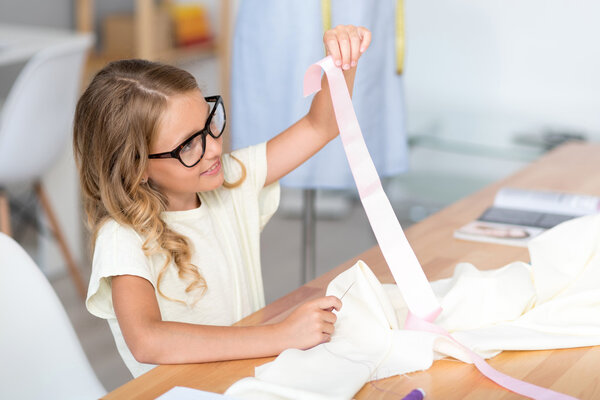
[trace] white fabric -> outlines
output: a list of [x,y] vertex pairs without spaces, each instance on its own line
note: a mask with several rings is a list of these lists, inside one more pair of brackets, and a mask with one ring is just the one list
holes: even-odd
[[[302,80],[307,66],[324,56],[321,0],[242,0],[240,4],[235,29],[232,60],[232,97],[231,118],[232,142],[235,147],[242,147],[271,138],[291,125],[308,112],[311,100],[302,98]],[[353,102],[367,145],[381,176],[390,176],[406,171],[408,166],[403,89],[403,77],[396,74],[395,29],[395,14],[396,0],[346,0],[332,2],[331,25],[352,24],[365,26],[371,30],[374,39],[369,48],[360,59],[353,92]],[[348,189],[355,186],[338,137],[310,159],[281,180],[283,186],[299,187]]]
[[[535,350],[600,345],[600,214],[568,221],[534,239],[530,245],[531,265],[521,262],[511,263],[497,270],[479,271],[472,264],[458,263],[453,277],[433,282],[432,286],[444,310],[435,322],[452,333],[457,340],[485,358],[491,357],[503,350]],[[403,330],[402,325],[408,311],[395,285],[381,285],[366,265],[360,262],[335,278],[328,287],[328,294],[340,296],[348,287],[331,342],[306,351],[286,350],[275,361],[256,368],[256,377],[241,379],[225,392],[240,399],[318,399],[323,398],[350,399],[367,381],[429,368],[435,359],[449,356],[468,361],[464,352],[448,339],[429,332]]]
[[[166,299],[156,292],[158,303],[163,320],[212,325],[230,325],[265,305],[260,263],[259,233],[278,207],[280,186],[276,183],[263,188],[266,177],[266,143],[233,152],[246,166],[248,175],[241,187],[230,189],[222,188],[209,192],[199,193],[202,204],[199,208],[187,211],[165,212],[162,216],[170,228],[187,237],[192,242],[193,250],[191,262],[198,267],[207,284],[207,292],[198,301],[198,293],[185,294],[188,282],[179,278],[176,266],[172,262],[160,283],[161,290],[165,295],[174,299],[184,300],[186,304]],[[158,276],[163,267],[164,259],[162,255],[145,256],[142,250],[143,238],[131,228],[120,225],[114,221],[109,221],[100,230],[96,243],[91,277],[86,305],[92,314],[108,320],[120,354],[133,375],[137,376],[151,369],[153,365],[138,363],[131,354],[123,338],[113,309],[110,278],[117,275],[136,275],[148,280],[156,289]],[[241,166],[228,155],[223,155],[223,165],[227,182],[235,182],[240,176]]]

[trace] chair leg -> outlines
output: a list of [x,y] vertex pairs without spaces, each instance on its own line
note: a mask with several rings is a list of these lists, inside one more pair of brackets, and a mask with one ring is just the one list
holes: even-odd
[[10,209],[8,196],[4,190],[0,190],[0,232],[4,233],[9,236],[12,236],[10,217]]
[[46,193],[42,187],[41,183],[39,181],[33,184],[41,205],[48,218],[52,231],[58,242],[60,249],[67,264],[68,269],[72,279],[81,297],[85,302],[87,291],[79,269],[76,264],[68,248],[67,243],[48,199]]

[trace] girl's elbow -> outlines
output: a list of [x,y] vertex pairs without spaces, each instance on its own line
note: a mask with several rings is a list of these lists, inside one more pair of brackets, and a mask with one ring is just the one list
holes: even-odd
[[140,363],[145,364],[161,364],[157,360],[154,354],[144,349],[139,349],[135,348],[130,350],[135,360]]
[[128,347],[134,359],[140,363],[149,364],[161,364],[161,359],[160,351],[156,347],[153,340],[147,336],[143,335],[138,337],[133,338],[127,342]]

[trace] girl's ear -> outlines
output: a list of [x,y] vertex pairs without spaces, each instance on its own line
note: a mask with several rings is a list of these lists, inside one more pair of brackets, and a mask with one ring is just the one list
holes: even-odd
[[144,173],[142,177],[141,183],[144,184],[146,184],[148,181],[148,174],[146,173]]

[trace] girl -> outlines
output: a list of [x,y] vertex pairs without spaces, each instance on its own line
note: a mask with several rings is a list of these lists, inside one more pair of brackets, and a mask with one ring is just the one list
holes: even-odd
[[[156,364],[193,363],[275,355],[287,348],[307,349],[330,339],[336,317],[332,310],[341,308],[340,300],[332,296],[318,298],[300,306],[282,322],[271,325],[232,327],[233,323],[264,306],[259,250],[259,233],[277,207],[279,198],[278,180],[305,161],[335,137],[338,132],[325,75],[322,89],[314,98],[307,115],[268,142],[222,155],[222,135],[226,122],[224,104],[219,96],[204,97],[191,74],[174,67],[140,60],[124,60],[109,64],[97,74],[78,102],[74,125],[74,149],[84,195],[85,208],[95,244],[92,271],[86,305],[91,314],[107,319],[121,355],[134,377],[144,373]],[[352,89],[358,59],[370,44],[370,32],[363,27],[339,26],[324,33],[325,50],[344,71],[348,87]]]

